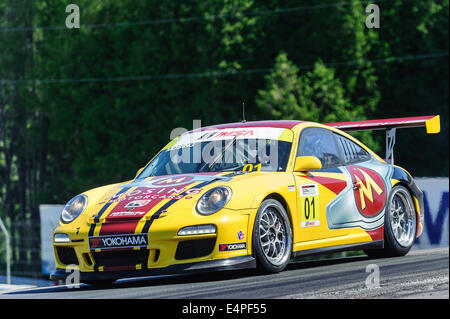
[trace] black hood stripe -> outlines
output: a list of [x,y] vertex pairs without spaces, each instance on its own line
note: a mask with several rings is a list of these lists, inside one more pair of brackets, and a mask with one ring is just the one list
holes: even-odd
[[[99,222],[100,218],[104,213],[110,206],[113,203],[111,202],[107,202],[98,213],[94,219],[94,223],[90,225],[89,235],[90,237],[94,235],[94,231],[97,223]],[[129,190],[132,187],[125,187],[121,189],[115,196],[119,195]]]
[[[155,219],[158,219],[159,217],[162,213],[164,211],[173,204],[179,200],[177,199],[172,199],[158,209],[158,211],[153,214],[150,219],[146,221],[142,230],[141,233],[148,233],[150,227]],[[206,181],[196,185],[192,187],[180,194],[182,196],[186,195],[188,190],[192,188],[200,188],[208,185],[221,179],[219,178],[210,181]],[[146,269],[148,266],[148,261],[143,265],[143,269]],[[227,176],[234,175],[234,172],[230,174],[222,175],[223,176]]]
[[[142,230],[142,233],[147,233],[151,225],[155,219],[159,218],[159,217],[163,211],[164,211],[180,199],[172,199],[166,203],[155,212],[151,217],[145,224]],[[205,186],[211,183],[216,181],[215,179],[213,180],[204,182],[196,185],[181,193],[180,196],[183,196],[187,195],[187,191],[191,189],[192,188],[200,188]]]

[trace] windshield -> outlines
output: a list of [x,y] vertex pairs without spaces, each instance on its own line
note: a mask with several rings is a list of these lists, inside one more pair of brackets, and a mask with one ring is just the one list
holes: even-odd
[[[268,171],[273,172],[285,170],[291,149],[293,133],[289,130],[281,129],[270,129],[279,131],[278,134],[257,134],[254,129],[253,134],[249,134],[242,130],[235,134],[225,133],[221,129],[222,134],[207,133],[200,136],[183,136],[169,143],[147,166],[139,176],[140,178],[165,175],[210,172],[249,171]],[[278,139],[283,131],[288,131],[283,134],[282,139]]]

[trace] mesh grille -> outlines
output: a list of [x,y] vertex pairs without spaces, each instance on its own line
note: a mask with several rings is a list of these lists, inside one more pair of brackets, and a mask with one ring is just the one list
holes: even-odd
[[78,265],[78,261],[74,248],[70,247],[66,247],[58,246],[56,248],[59,260],[65,265],[69,265],[73,264]]
[[139,250],[117,250],[97,252],[93,252],[92,255],[96,266],[127,266],[147,263],[149,255],[149,250],[145,249],[141,249]]
[[187,259],[200,257],[208,255],[213,251],[215,244],[216,238],[209,238],[205,239],[201,239],[184,241],[179,243],[176,250],[175,259],[179,260],[183,259]]

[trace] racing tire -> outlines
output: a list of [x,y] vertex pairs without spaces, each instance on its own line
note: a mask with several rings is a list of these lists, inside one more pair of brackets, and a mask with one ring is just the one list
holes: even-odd
[[385,212],[384,231],[384,248],[375,250],[365,250],[365,253],[371,258],[377,258],[403,256],[407,254],[411,248],[415,239],[417,224],[417,216],[412,198],[408,190],[404,187],[399,185],[394,187],[390,193]]
[[292,250],[292,231],[289,219],[285,209],[281,203],[274,199],[266,199],[261,204],[257,212],[253,229],[252,243],[253,247],[253,254],[256,260],[258,270],[263,273],[277,273],[285,269],[289,261]]

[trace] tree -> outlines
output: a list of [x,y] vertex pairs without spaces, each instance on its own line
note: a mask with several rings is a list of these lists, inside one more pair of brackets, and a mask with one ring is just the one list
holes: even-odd
[[[377,84],[381,93],[381,98],[374,115],[379,118],[431,115],[437,114],[441,115],[441,133],[436,135],[426,135],[425,130],[417,128],[398,131],[395,149],[395,156],[396,162],[416,176],[449,176],[449,127],[448,123],[449,113],[449,74],[448,63],[449,41],[449,0],[414,1],[400,0],[385,1],[380,7],[381,21],[381,28],[377,30],[379,41],[371,50],[371,54],[374,58],[385,57],[399,57],[393,61],[376,64],[376,75],[382,80]],[[440,164],[429,165],[431,158]]]
[[[276,59],[273,72],[266,77],[266,89],[259,91],[256,99],[256,103],[269,117],[277,119],[292,119],[310,121],[322,123],[362,120],[366,119],[365,111],[362,106],[353,106],[346,94],[345,89],[341,81],[335,77],[335,70],[328,68],[320,61],[316,62],[313,70],[302,73],[304,74],[299,73],[299,69],[288,59],[286,53],[281,53]],[[361,132],[356,135],[376,151],[379,147],[373,140],[370,135],[364,132]]]

